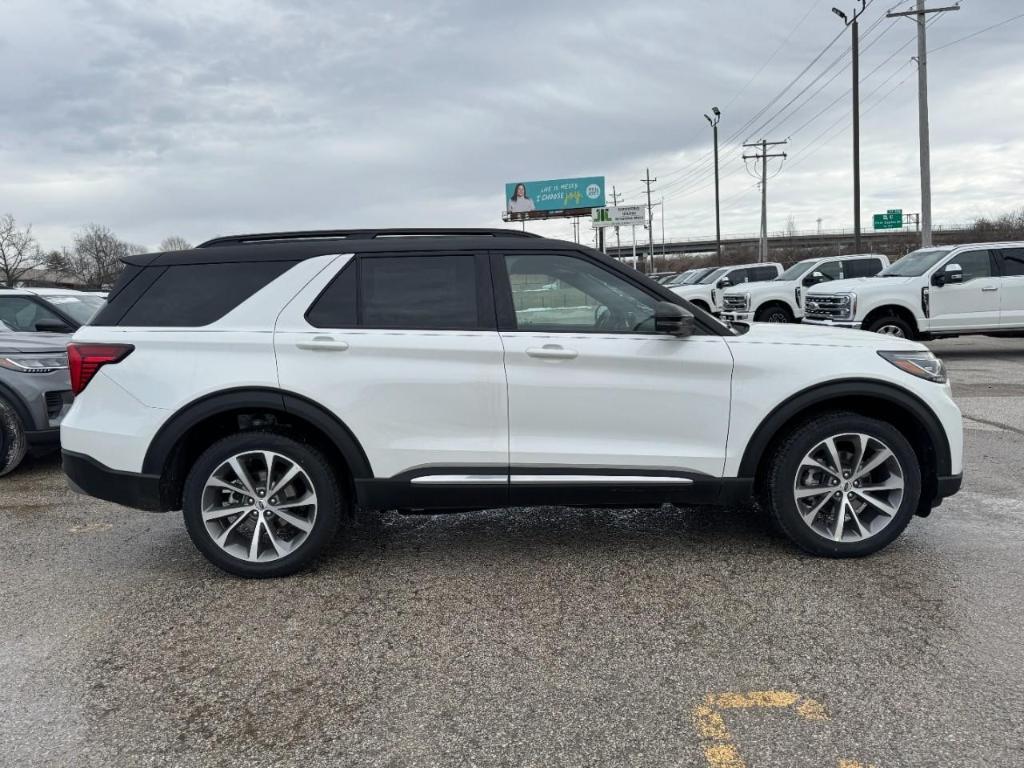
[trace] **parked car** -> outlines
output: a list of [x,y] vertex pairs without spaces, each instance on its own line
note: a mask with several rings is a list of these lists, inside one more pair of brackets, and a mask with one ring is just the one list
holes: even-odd
[[0,477],[18,467],[26,454],[41,455],[59,450],[59,422],[70,406],[72,398],[65,345],[70,340],[69,336],[53,334],[23,334],[0,332]]
[[695,268],[684,271],[667,280],[663,281],[663,284],[670,287],[693,284],[712,271],[714,267],[706,267],[702,268]]
[[722,301],[722,319],[728,321],[751,322],[798,322],[803,316],[803,291],[812,286],[830,281],[850,278],[874,276],[890,264],[889,259],[885,255],[865,254],[803,260],[793,265],[773,280],[733,287],[724,291]]
[[675,293],[705,311],[715,314],[722,312],[721,304],[723,291],[731,287],[772,280],[783,273],[782,265],[778,263],[755,263],[722,267],[713,270],[692,284],[671,287]]
[[676,272],[668,271],[662,271],[660,272],[653,272],[648,274],[648,277],[655,281],[660,282],[665,279],[673,276],[677,274]]
[[90,320],[105,303],[105,296],[83,291],[53,288],[20,288],[16,289],[0,289],[0,329],[23,333],[43,332],[56,333],[71,333]]
[[925,339],[971,334],[1010,334],[1024,331],[1024,242],[973,244],[922,249],[905,256],[875,277],[834,282],[810,288],[807,293],[804,322],[865,330],[904,338]]
[[75,403],[61,425],[64,470],[76,488],[101,498],[145,510],[183,510],[187,530],[202,554],[225,571],[254,578],[289,574],[309,564],[353,510],[453,511],[541,504],[615,506],[748,503],[757,496],[786,535],[808,552],[835,557],[867,555],[894,541],[914,514],[925,515],[962,483],[962,425],[941,363],[920,343],[834,329],[752,323],[742,335],[666,288],[601,253],[582,246],[505,230],[346,230],[217,238],[188,251],[131,257],[99,316],[78,331],[68,349]]

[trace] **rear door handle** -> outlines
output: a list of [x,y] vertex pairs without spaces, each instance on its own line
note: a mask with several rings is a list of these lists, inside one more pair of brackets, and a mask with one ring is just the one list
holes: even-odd
[[565,348],[559,345],[555,345],[549,344],[542,347],[533,347],[526,350],[527,355],[535,358],[546,359],[573,359],[578,356],[578,352],[573,349]]
[[349,345],[346,341],[340,340],[336,340],[328,336],[316,336],[309,340],[298,342],[296,346],[300,349],[314,351],[344,351],[348,349]]

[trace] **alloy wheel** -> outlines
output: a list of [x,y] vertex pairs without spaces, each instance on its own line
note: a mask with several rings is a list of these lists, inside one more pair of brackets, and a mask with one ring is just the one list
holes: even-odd
[[302,546],[315,524],[317,512],[317,495],[310,477],[295,461],[280,453],[265,450],[241,453],[228,458],[211,473],[203,488],[201,506],[201,517],[207,533],[218,547],[231,556],[247,562],[270,562],[287,556]]
[[905,338],[905,334],[902,328],[893,324],[886,324],[879,327],[875,332],[884,335],[888,335],[896,337]]
[[794,498],[802,521],[817,534],[836,542],[858,542],[875,536],[892,522],[901,506],[905,489],[903,469],[891,448],[878,438],[861,433],[833,435],[815,445],[801,460],[794,483]]

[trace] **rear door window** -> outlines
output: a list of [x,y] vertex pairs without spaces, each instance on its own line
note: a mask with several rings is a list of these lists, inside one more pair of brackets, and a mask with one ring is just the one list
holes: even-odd
[[996,250],[997,257],[999,261],[1001,269],[1001,274],[1006,277],[1013,277],[1024,276],[1024,248],[1009,248]]
[[883,267],[880,259],[874,258],[869,259],[855,259],[847,261],[843,264],[845,277],[849,278],[866,277],[873,276],[879,273]]
[[473,254],[401,255],[361,254],[348,263],[308,310],[306,318],[311,325],[322,328],[345,328],[356,327],[413,330],[468,330],[494,327],[493,311],[483,298],[490,294],[482,291],[483,282],[481,259]]

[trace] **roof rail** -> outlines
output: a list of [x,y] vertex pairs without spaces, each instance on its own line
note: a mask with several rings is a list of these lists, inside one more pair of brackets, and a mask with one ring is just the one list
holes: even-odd
[[366,239],[410,237],[442,237],[455,236],[478,237],[526,237],[537,238],[542,236],[536,234],[518,230],[495,228],[458,228],[454,229],[436,228],[395,228],[387,229],[317,230],[250,234],[219,237],[205,241],[196,247],[202,248],[218,246],[267,243],[308,240],[349,239]]

